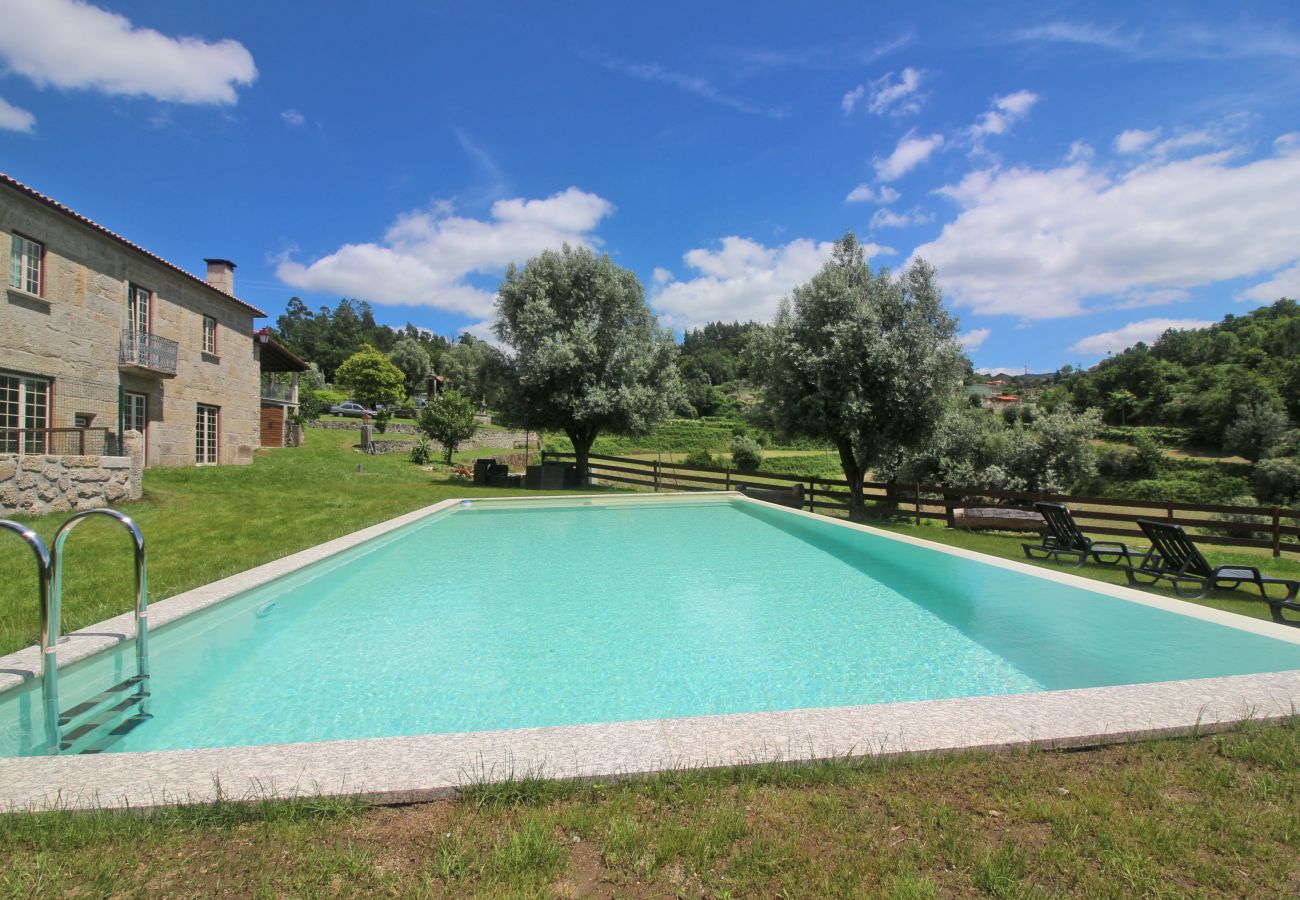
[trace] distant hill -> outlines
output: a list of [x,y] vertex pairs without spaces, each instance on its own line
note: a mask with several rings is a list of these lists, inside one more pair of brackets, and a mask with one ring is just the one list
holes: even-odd
[[1075,407],[1099,407],[1116,423],[1181,426],[1190,429],[1195,439],[1205,446],[1221,447],[1225,432],[1243,405],[1255,404],[1285,411],[1293,427],[1300,418],[1300,306],[1292,299],[1283,299],[1240,316],[1228,315],[1221,321],[1205,329],[1168,330],[1149,346],[1141,342],[1083,372],[1069,373],[1062,381]]

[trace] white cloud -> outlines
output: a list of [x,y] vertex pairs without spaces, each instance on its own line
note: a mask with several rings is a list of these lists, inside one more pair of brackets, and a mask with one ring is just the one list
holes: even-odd
[[934,219],[932,215],[920,209],[915,209],[906,213],[897,213],[892,210],[883,208],[876,211],[869,223],[872,228],[882,228],[903,227],[928,222]]
[[1243,20],[1233,24],[1221,21],[1209,26],[1188,22],[1165,24],[1146,33],[1107,28],[1087,23],[1060,21],[1021,29],[1010,34],[1010,40],[1035,43],[1048,42],[1069,43],[1111,50],[1139,59],[1178,60],[1188,59],[1203,60],[1279,58],[1300,59],[1300,37],[1280,22],[1256,23]]
[[1082,141],[1074,141],[1069,148],[1066,158],[1068,162],[1084,161],[1092,159],[1095,154],[1094,148],[1086,142]]
[[[772,248],[746,238],[732,236],[721,239],[715,249],[697,248],[684,254],[683,261],[698,274],[688,280],[675,281],[652,291],[651,301],[667,325],[680,329],[698,327],[710,321],[750,320],[767,321],[773,317],[781,299],[814,275],[829,257],[834,243],[799,239]],[[892,254],[893,249],[866,243],[863,250],[868,257]]]
[[1119,352],[1140,342],[1149,344],[1169,329],[1185,330],[1205,328],[1214,323],[1206,320],[1184,319],[1152,318],[1131,323],[1116,330],[1092,335],[1083,338],[1070,347],[1069,351],[1085,354],[1100,355]]
[[1300,300],[1300,263],[1277,272],[1271,279],[1239,292],[1234,298],[1241,302],[1257,301],[1268,305],[1283,297]]
[[900,115],[918,112],[923,98],[917,93],[923,76],[923,71],[911,67],[903,68],[896,81],[892,71],[870,83],[870,97],[867,103],[867,109],[875,115]]
[[35,116],[27,110],[14,106],[0,97],[0,129],[29,133],[33,130],[35,123]]
[[887,159],[875,159],[875,167],[878,178],[883,181],[890,181],[898,179],[926,160],[936,150],[944,144],[944,136],[938,133],[923,137],[916,137],[914,132],[910,132],[899,141],[894,150]]
[[672,70],[656,62],[640,63],[610,56],[599,55],[592,58],[607,69],[644,81],[673,87],[719,105],[750,115],[758,115],[773,118],[782,118],[787,114],[784,110],[766,107],[726,94],[705,78]]
[[1161,133],[1161,128],[1149,129],[1151,130],[1134,129],[1126,130],[1116,137],[1114,143],[1115,149],[1120,153],[1128,155],[1140,152],[1149,146]]
[[306,118],[302,113],[295,109],[288,109],[281,112],[280,115],[285,124],[291,127],[298,127],[306,123]]
[[992,335],[992,328],[974,329],[959,336],[959,339],[965,350],[972,351],[978,348]]
[[674,280],[674,275],[671,270],[661,267],[654,267],[652,274],[653,284],[660,285],[666,284]]
[[383,304],[417,304],[482,317],[491,310],[494,294],[466,283],[466,275],[498,272],[511,261],[520,263],[546,249],[566,244],[591,246],[599,243],[592,230],[615,208],[608,200],[572,187],[542,200],[507,199],[493,203],[488,221],[453,215],[445,203],[436,204],[433,210],[402,213],[389,229],[382,243],[349,244],[306,265],[284,258],[277,267],[277,276],[288,285],[302,289],[355,297]]
[[899,199],[900,195],[897,191],[887,185],[875,190],[870,184],[864,183],[855,187],[845,198],[845,203],[854,203],[865,202],[883,204],[891,203]]
[[915,250],[933,264],[953,302],[985,314],[1009,314],[1031,319],[1076,315],[1085,311],[1084,301],[1093,298],[1122,298],[1137,292],[1188,288],[1275,270],[1300,260],[1300,218],[1295,215],[1294,198],[1300,195],[1300,155],[1272,157],[1230,167],[1228,152],[1168,162],[1144,164],[1115,177],[1081,163],[1045,170],[1026,168],[975,171],[939,192],[955,200],[962,210],[933,241]]
[[857,103],[864,97],[866,90],[865,85],[859,85],[845,93],[841,100],[841,107],[844,114],[846,115],[851,114]]
[[1118,50],[1127,50],[1136,46],[1136,36],[1122,34],[1115,29],[1104,28],[1086,23],[1077,23],[1061,21],[1024,28],[1012,33],[1012,40],[1031,42],[1053,42],[1072,43]]
[[992,102],[991,107],[970,130],[971,137],[977,140],[988,135],[1000,135],[1006,133],[1013,124],[1026,116],[1031,108],[1038,102],[1039,96],[1031,91],[1021,90],[1011,94],[995,97]]
[[1164,305],[1183,301],[1189,299],[1190,293],[1186,290],[1175,288],[1161,288],[1148,290],[1134,290],[1127,293],[1108,307],[1115,309],[1133,309]]
[[1026,373],[1026,367],[1023,363],[1018,365],[995,367],[978,367],[974,370],[980,374],[991,376],[1001,374],[1014,375]]
[[1300,152],[1300,132],[1291,132],[1279,136],[1274,140],[1274,145],[1279,152],[1286,154]]
[[210,43],[198,37],[171,38],[151,29],[135,27],[128,18],[76,0],[0,0],[0,55],[9,70],[25,76],[40,86],[95,89],[111,94],[150,96],[158,100],[200,104],[235,104],[238,86],[250,85],[258,75],[251,54],[242,44],[228,39]]

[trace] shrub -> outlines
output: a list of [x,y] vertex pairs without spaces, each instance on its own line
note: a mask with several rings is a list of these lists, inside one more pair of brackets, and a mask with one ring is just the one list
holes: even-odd
[[1228,427],[1224,435],[1224,449],[1242,456],[1253,461],[1262,459],[1271,455],[1275,446],[1281,442],[1289,428],[1286,414],[1279,404],[1261,401],[1237,406],[1237,417]]
[[[1260,514],[1246,513],[1218,513],[1217,520],[1223,525],[1205,526],[1206,531],[1234,537],[1252,538],[1258,540],[1266,540],[1272,537],[1271,517]],[[1255,498],[1248,495],[1231,498],[1226,505],[1243,506],[1255,506]],[[1250,525],[1259,525],[1264,527],[1257,529],[1251,529]]]
[[458,391],[449,389],[440,393],[422,412],[417,425],[422,433],[443,445],[447,464],[451,465],[453,454],[459,445],[476,434],[477,424],[473,407],[469,399]]
[[716,467],[717,463],[711,453],[705,449],[698,449],[689,453],[685,458],[682,464],[689,467]]
[[1100,475],[1111,477],[1127,477],[1134,474],[1138,466],[1138,450],[1125,446],[1106,447],[1099,453],[1097,459],[1097,470]]
[[430,440],[426,437],[421,437],[412,448],[410,452],[410,461],[418,465],[424,465],[428,463],[432,457],[432,446]]
[[741,471],[756,471],[762,465],[763,455],[761,446],[753,439],[744,435],[737,435],[733,441],[731,449],[731,457],[733,465]]
[[378,410],[375,415],[374,422],[376,432],[380,434],[384,434],[392,417],[391,411],[386,407]]
[[1300,463],[1290,459],[1280,458],[1271,458],[1260,461],[1253,469],[1250,478],[1253,493],[1260,502],[1273,505],[1288,506],[1294,503],[1300,503]]

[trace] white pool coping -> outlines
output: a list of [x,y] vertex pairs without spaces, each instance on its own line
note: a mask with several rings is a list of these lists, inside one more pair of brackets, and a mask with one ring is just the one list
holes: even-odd
[[[318,795],[360,795],[382,802],[407,802],[444,796],[466,785],[515,777],[617,777],[673,769],[764,762],[947,751],[1086,746],[1225,728],[1238,722],[1282,718],[1300,711],[1300,670],[1284,672],[1109,687],[858,706],[509,730],[240,747],[62,756],[6,758],[0,766],[0,809],[144,807],[215,800]],[[783,513],[800,515],[1300,645],[1300,630],[872,527],[785,508]],[[150,606],[151,627],[158,627],[463,502],[452,498],[159,602]],[[756,501],[733,492],[473,498],[475,505],[609,503]],[[133,617],[126,613],[70,635],[57,648],[61,668],[134,637]],[[0,658],[0,694],[36,677],[40,651],[31,647]]]

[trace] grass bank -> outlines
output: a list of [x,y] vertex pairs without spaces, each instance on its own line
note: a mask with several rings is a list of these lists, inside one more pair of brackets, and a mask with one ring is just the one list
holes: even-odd
[[1027,752],[1007,756],[956,755],[680,772],[622,782],[558,783],[527,781],[468,789],[459,799],[385,809],[337,799],[213,805],[153,813],[50,813],[0,818],[0,889],[5,895],[70,897],[235,895],[280,896],[837,897],[1030,896],[1296,896],[1300,884],[1300,725],[1296,720],[1208,737],[1153,741],[1083,752]]

